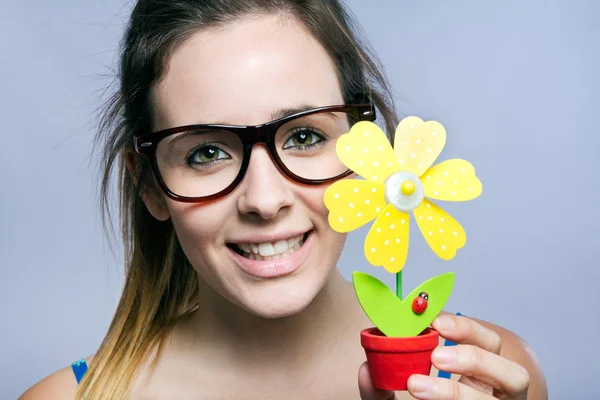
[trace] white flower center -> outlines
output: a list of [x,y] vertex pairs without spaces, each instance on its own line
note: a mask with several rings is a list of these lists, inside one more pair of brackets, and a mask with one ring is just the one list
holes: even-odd
[[393,174],[386,180],[385,187],[385,199],[388,204],[392,204],[397,210],[404,212],[409,212],[415,209],[420,205],[424,198],[424,189],[421,180],[413,173],[406,171],[401,171]]

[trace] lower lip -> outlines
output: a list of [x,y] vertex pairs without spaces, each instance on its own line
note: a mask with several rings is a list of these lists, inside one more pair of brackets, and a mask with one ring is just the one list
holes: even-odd
[[261,278],[274,278],[290,274],[297,270],[305,262],[308,257],[313,236],[311,231],[301,247],[289,255],[273,260],[263,261],[251,260],[242,256],[230,248],[228,248],[234,258],[243,270],[251,275]]

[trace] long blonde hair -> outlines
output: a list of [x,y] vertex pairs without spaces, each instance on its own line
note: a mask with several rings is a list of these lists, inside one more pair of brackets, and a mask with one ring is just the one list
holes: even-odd
[[124,246],[126,273],[124,288],[113,319],[106,335],[91,363],[90,368],[81,383],[76,398],[89,400],[126,398],[132,381],[139,367],[155,348],[155,362],[171,329],[179,318],[197,307],[198,282],[195,272],[184,255],[170,221],[162,222],[152,218],[138,194],[154,182],[146,159],[137,159],[138,169],[133,177],[126,169],[124,153],[133,151],[133,134],[151,131],[150,90],[163,77],[168,58],[179,45],[197,31],[236,20],[251,14],[288,14],[298,19],[326,49],[335,64],[345,101],[349,102],[359,94],[368,94],[383,120],[385,129],[391,133],[396,124],[391,92],[377,60],[357,34],[357,28],[348,10],[337,0],[138,0],[133,10],[120,47],[119,90],[106,102],[96,140],[102,159],[101,203],[103,220],[109,231],[111,227],[110,192],[114,170],[118,165],[119,215]]

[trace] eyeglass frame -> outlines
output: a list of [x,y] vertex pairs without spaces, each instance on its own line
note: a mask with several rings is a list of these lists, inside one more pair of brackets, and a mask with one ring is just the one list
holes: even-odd
[[[154,176],[165,195],[174,200],[187,203],[195,203],[213,200],[225,196],[233,191],[243,179],[247,170],[254,145],[261,143],[265,145],[271,158],[278,169],[287,177],[296,182],[308,185],[319,185],[341,179],[352,174],[352,170],[348,169],[343,173],[331,178],[319,179],[306,179],[295,174],[287,168],[275,149],[275,136],[280,127],[293,120],[301,117],[324,112],[341,112],[351,115],[357,122],[364,121],[373,122],[376,118],[376,112],[373,104],[361,104],[337,105],[320,107],[295,113],[269,122],[258,125],[195,124],[175,127],[139,135],[134,135],[133,139],[135,151],[147,158],[150,163]],[[243,146],[243,157],[239,172],[231,184],[222,190],[212,195],[196,197],[181,196],[171,191],[166,184],[161,174],[156,155],[159,142],[169,136],[183,132],[207,129],[224,130],[235,134],[240,140]]]

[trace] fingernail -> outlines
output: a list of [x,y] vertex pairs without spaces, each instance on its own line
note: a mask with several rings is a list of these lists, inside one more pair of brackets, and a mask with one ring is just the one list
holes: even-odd
[[411,390],[415,394],[424,394],[429,392],[433,387],[434,383],[432,379],[426,376],[422,375],[412,375],[409,380],[408,384]]
[[442,364],[448,364],[452,363],[455,359],[456,358],[456,354],[454,349],[449,347],[439,347],[434,350],[433,356],[436,362]]
[[434,325],[439,329],[444,330],[452,330],[456,325],[455,321],[453,316],[449,315],[441,315],[436,318]]

